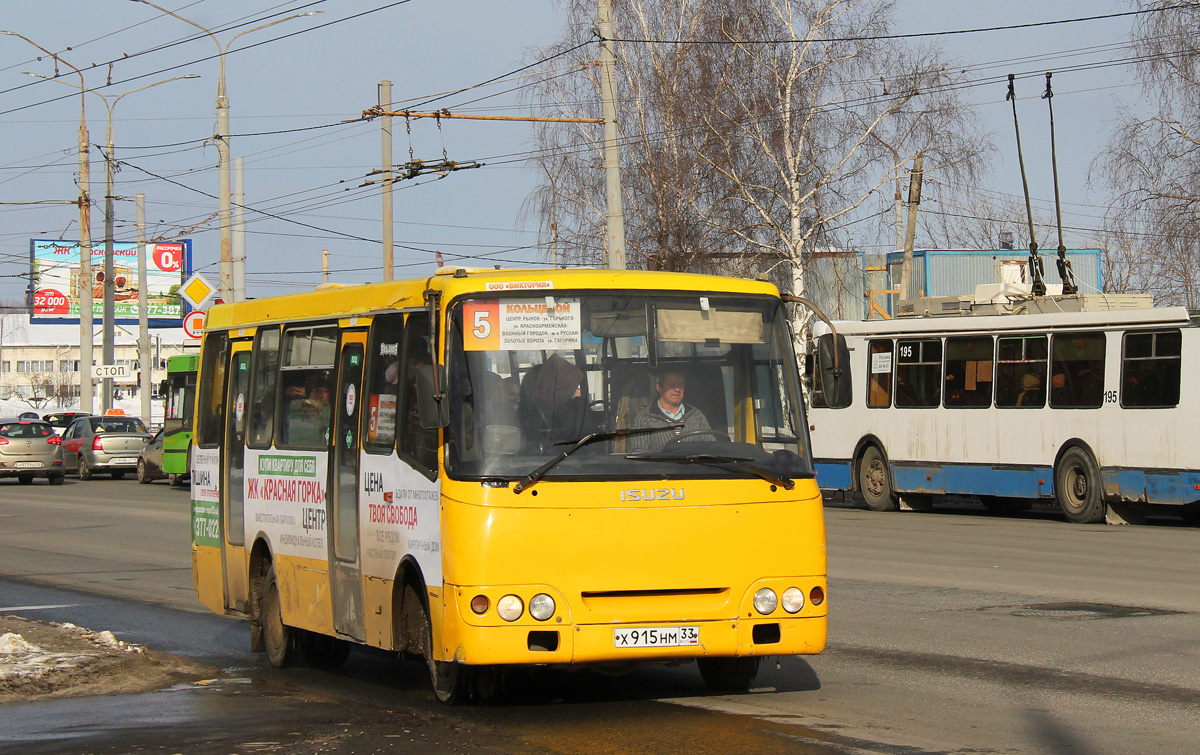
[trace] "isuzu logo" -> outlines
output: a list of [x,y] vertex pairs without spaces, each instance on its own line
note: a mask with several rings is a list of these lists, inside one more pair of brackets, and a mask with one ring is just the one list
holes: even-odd
[[685,497],[685,489],[681,488],[676,489],[668,488],[662,489],[629,489],[620,491],[621,501],[626,502],[665,500],[683,500]]

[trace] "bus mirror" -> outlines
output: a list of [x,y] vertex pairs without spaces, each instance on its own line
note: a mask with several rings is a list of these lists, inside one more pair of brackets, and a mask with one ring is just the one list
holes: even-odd
[[823,334],[817,340],[818,357],[817,361],[822,389],[826,404],[831,408],[846,408],[852,403],[852,379],[848,349],[845,337],[841,335]]
[[[445,394],[446,378],[444,365],[422,365],[416,369],[416,382],[419,424],[426,429],[430,429],[446,427],[449,423],[448,401]],[[437,372],[437,378],[436,385],[440,387],[443,392],[440,396],[435,394],[435,368]]]

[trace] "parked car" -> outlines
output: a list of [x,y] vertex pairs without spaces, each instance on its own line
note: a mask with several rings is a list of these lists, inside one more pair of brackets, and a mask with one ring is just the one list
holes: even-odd
[[143,449],[139,452],[137,466],[137,478],[139,483],[146,484],[158,479],[167,478],[172,486],[181,486],[188,475],[175,473],[169,474],[163,473],[163,451],[165,430],[159,429]]
[[41,419],[49,424],[61,435],[64,430],[76,419],[80,417],[91,416],[86,412],[55,412],[42,415]]
[[126,416],[87,416],[76,419],[67,429],[62,437],[63,460],[66,471],[76,471],[81,480],[89,480],[96,472],[108,472],[115,479],[121,479],[125,473],[136,470],[139,453],[151,437],[140,419]]
[[51,485],[61,485],[65,475],[60,438],[49,424],[39,419],[33,420],[0,420],[0,478],[15,476],[21,484],[31,484],[35,477],[45,477]]

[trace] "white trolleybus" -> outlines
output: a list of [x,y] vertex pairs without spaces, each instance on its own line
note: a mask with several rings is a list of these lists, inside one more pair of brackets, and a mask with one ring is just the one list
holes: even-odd
[[870,509],[928,508],[943,495],[976,496],[990,510],[1008,513],[1053,500],[1072,523],[1138,522],[1149,507],[1169,506],[1193,523],[1200,514],[1200,449],[1195,432],[1200,422],[1200,401],[1183,376],[1200,371],[1200,317],[1180,307],[1154,308],[1149,296],[1095,294],[1039,297],[1013,295],[994,285],[980,288],[975,296],[921,299],[898,319],[833,323],[833,330],[844,337],[845,350],[837,349],[829,324],[813,326],[818,364],[830,365],[839,357],[848,368],[838,380],[816,374],[812,397],[811,434],[820,488],[858,492]]

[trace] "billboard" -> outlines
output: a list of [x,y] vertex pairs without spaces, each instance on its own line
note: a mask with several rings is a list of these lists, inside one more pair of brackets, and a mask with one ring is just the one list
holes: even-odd
[[[89,285],[92,291],[93,318],[99,321],[103,314],[104,244],[93,244],[91,252],[91,281],[80,280],[81,257],[79,241],[34,239],[30,243],[32,282],[31,321],[47,323],[79,323],[81,286]],[[146,242],[147,304],[149,324],[156,327],[178,327],[188,308],[179,294],[179,287],[191,274],[191,239],[183,239],[170,242]],[[113,246],[114,296],[114,322],[133,323],[139,321],[137,243],[115,242]]]

